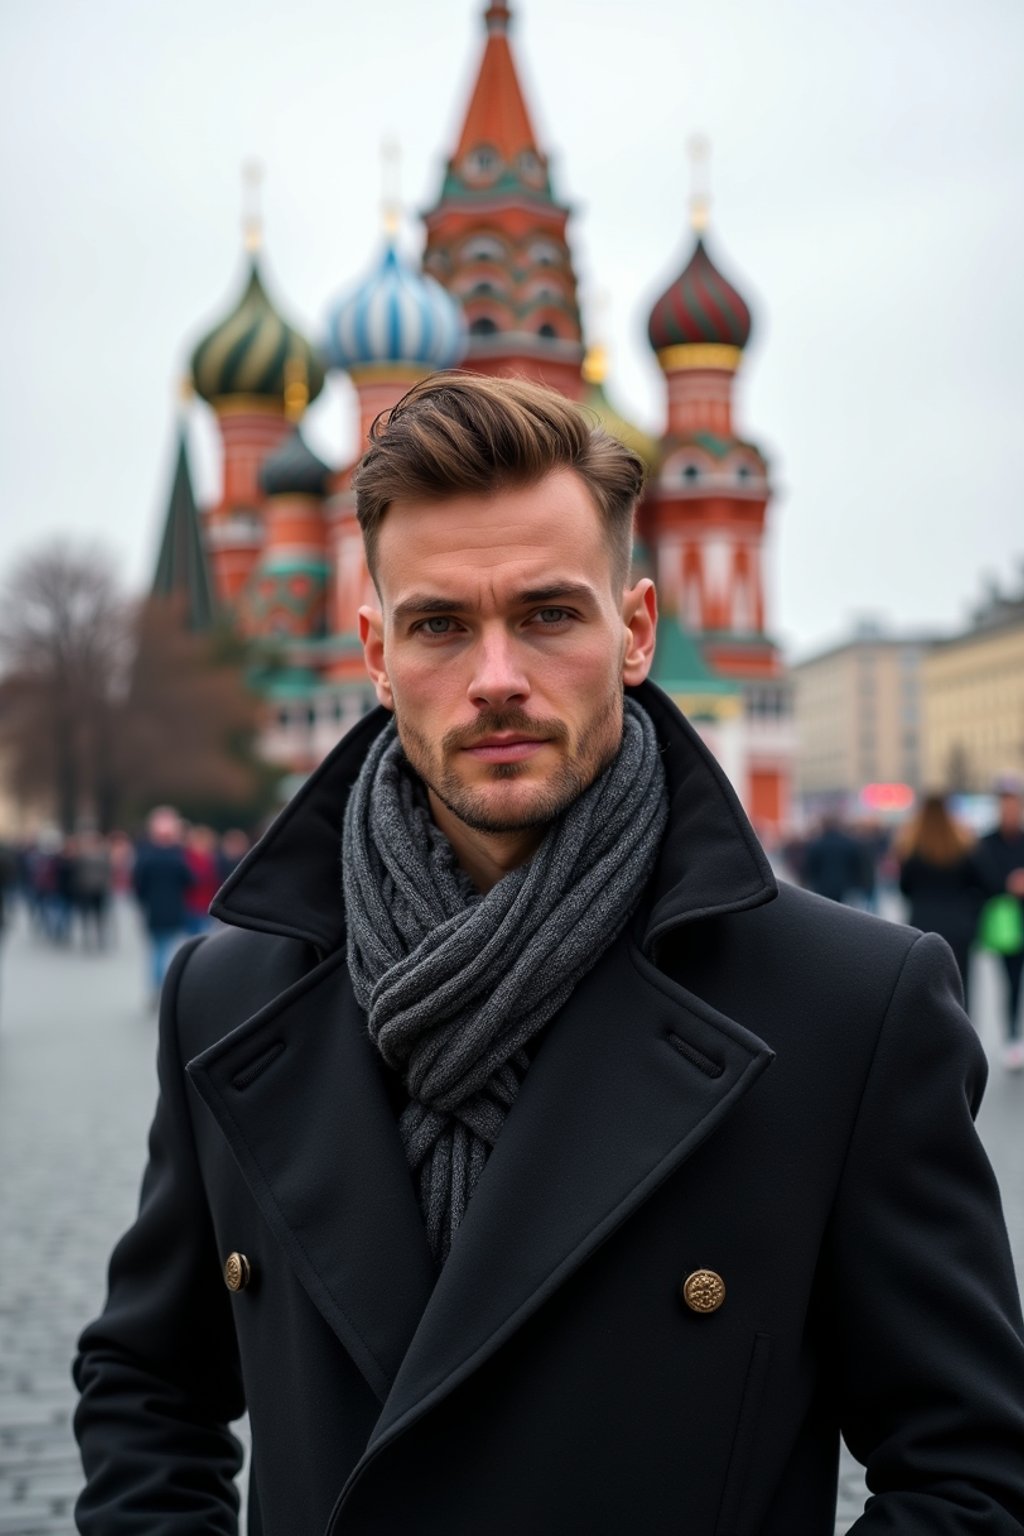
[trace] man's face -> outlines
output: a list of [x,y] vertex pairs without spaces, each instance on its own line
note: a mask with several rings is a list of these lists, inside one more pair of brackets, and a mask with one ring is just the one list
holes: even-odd
[[570,470],[556,470],[534,485],[484,496],[458,496],[445,503],[392,502],[380,526],[376,574],[383,612],[363,609],[360,618],[367,663],[382,703],[393,709],[405,753],[441,807],[479,833],[504,833],[543,827],[577,798],[617,752],[622,736],[622,684],[642,682],[651,665],[655,612],[653,588],[646,580],[619,594],[612,591],[611,558],[598,511],[584,482]]

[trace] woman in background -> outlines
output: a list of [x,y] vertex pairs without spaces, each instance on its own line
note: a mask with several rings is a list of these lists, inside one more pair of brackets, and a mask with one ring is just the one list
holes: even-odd
[[899,863],[899,887],[909,904],[908,924],[943,937],[951,947],[963,981],[965,1008],[968,1002],[968,974],[970,950],[986,892],[976,857],[974,836],[950,815],[943,796],[934,793],[925,797],[916,815],[904,826],[896,841],[895,850]]

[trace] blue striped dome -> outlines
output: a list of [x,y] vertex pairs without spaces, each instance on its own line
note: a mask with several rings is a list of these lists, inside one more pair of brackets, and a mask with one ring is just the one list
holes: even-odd
[[389,241],[378,269],[352,293],[342,298],[329,312],[325,348],[332,366],[347,371],[396,363],[428,371],[451,368],[463,355],[466,330],[461,308],[436,280],[413,269],[400,259],[394,241]]

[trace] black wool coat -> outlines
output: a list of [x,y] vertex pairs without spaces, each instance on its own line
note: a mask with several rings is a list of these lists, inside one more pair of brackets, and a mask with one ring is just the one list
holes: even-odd
[[[723,774],[672,704],[651,685],[637,690],[663,741],[672,800],[670,829],[643,910],[547,1027],[440,1276],[435,1278],[386,1080],[347,978],[338,864],[342,805],[383,712],[353,729],[228,882],[214,910],[232,927],[181,951],[164,992],[159,1099],[138,1218],[113,1255],[108,1306],[79,1343],[77,1429],[88,1480],[77,1510],[80,1531],[100,1536],[213,1536],[234,1531],[237,1451],[225,1425],[248,1407],[253,1436],[249,1531],[283,1536],[830,1536],[840,1431],[867,1468],[873,1495],[857,1536],[1007,1536],[1024,1531],[1024,1351],[1019,1303],[996,1187],[972,1123],[985,1079],[984,1055],[959,1006],[958,980],[944,943],[776,883]],[[249,1283],[232,1292],[221,1275],[230,1254],[246,1256]],[[704,1271],[718,1278],[696,1284],[697,1311],[682,1296],[683,1283]]]

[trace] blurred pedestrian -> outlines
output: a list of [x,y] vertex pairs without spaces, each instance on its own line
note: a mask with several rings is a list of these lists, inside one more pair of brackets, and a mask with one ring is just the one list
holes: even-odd
[[969,956],[985,894],[973,834],[952,817],[942,794],[928,794],[917,812],[905,825],[896,839],[895,850],[899,866],[899,889],[909,903],[908,921],[911,926],[941,935],[951,947],[963,982],[965,1007],[969,1000]]
[[217,856],[218,844],[216,833],[208,826],[196,825],[189,828],[185,837],[185,858],[193,881],[185,895],[186,917],[186,932],[190,937],[209,931],[213,923],[208,911],[221,883]]
[[25,898],[33,931],[39,935],[47,935],[49,930],[49,905],[51,884],[54,874],[54,865],[50,850],[44,846],[44,839],[38,836],[25,849],[23,861]]
[[866,910],[877,912],[884,882],[891,840],[888,830],[878,820],[864,819],[858,825],[854,834],[860,846],[863,877],[863,904]]
[[231,828],[223,834],[218,851],[218,863],[219,883],[222,884],[234,870],[251,847],[251,840],[246,832],[238,828]]
[[149,940],[149,962],[152,1001],[157,1002],[169,962],[175,948],[185,934],[187,923],[186,895],[193,882],[183,846],[183,827],[178,813],[171,807],[163,806],[151,811],[147,821],[147,835],[137,854],[133,877],[134,890],[141,909]]
[[133,890],[133,873],[136,854],[135,844],[124,830],[115,830],[109,834],[107,841],[112,867],[112,892],[115,897],[130,895]]
[[73,905],[80,925],[83,947],[101,949],[106,945],[112,878],[111,857],[105,841],[96,831],[86,831],[79,835],[71,862],[71,884]]
[[16,889],[18,880],[18,863],[16,850],[5,844],[0,844],[0,942],[3,938],[6,924],[10,913],[10,899]]
[[53,856],[53,883],[51,899],[50,937],[62,945],[70,943],[74,899],[73,876],[74,862],[77,851],[76,838],[68,837],[60,842]]
[[857,841],[846,829],[836,815],[828,814],[822,820],[820,832],[807,845],[804,856],[804,883],[807,888],[834,901],[852,904],[858,895],[863,895],[865,882],[863,852]]
[[806,834],[792,831],[783,840],[780,850],[786,876],[793,882],[800,885],[806,885],[806,850],[809,842]]
[[[1024,920],[1024,782],[1015,777],[1002,777],[995,785],[998,802],[998,821],[996,826],[979,840],[979,860],[988,894],[994,896],[1008,895],[1018,902]],[[1024,1070],[1024,1041],[1022,1037],[1020,1002],[1024,969],[1024,946],[1011,953],[1004,953],[1000,956],[1006,976],[1004,1062],[1010,1071]]]

